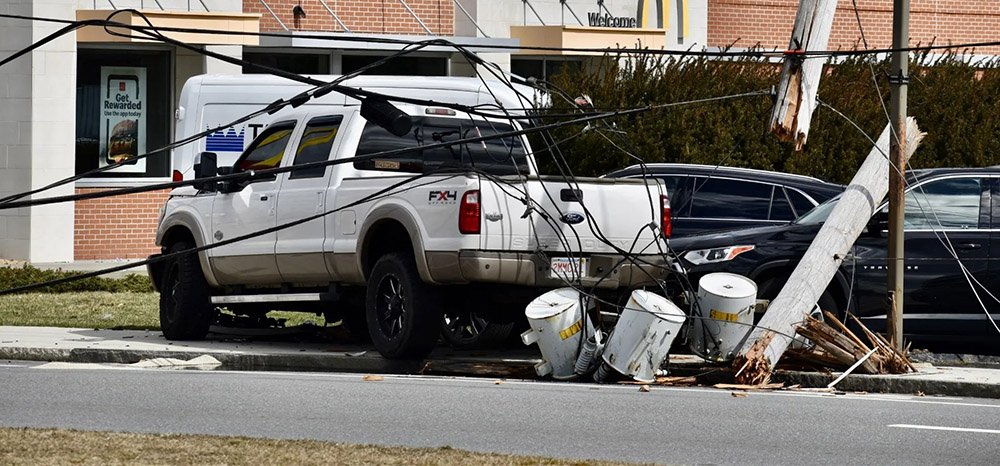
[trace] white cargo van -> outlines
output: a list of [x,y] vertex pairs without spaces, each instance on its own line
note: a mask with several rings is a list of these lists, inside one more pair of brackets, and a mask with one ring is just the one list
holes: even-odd
[[[266,107],[279,99],[288,99],[314,87],[306,84],[270,75],[201,75],[190,78],[183,87],[179,106],[175,111],[176,125],[175,140],[181,140],[198,133],[225,125]],[[497,81],[486,81],[488,88],[480,78],[453,77],[381,76],[360,76],[344,81],[343,85],[401,97],[425,99],[461,105],[500,105],[509,109],[521,109],[530,105],[535,98],[535,90],[526,86],[516,85],[517,93],[504,83]],[[175,181],[193,178],[193,166],[196,155],[205,151],[217,153],[219,166],[231,165],[268,123],[294,111],[290,105],[272,115],[264,114],[230,128],[220,129],[197,141],[175,149],[172,158],[172,176]],[[336,107],[360,105],[359,100],[334,92],[306,102],[306,108],[324,106]],[[340,76],[310,76],[329,83]]]

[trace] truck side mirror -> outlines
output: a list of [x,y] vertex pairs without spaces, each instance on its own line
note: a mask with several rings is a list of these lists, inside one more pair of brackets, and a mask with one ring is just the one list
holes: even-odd
[[[205,179],[215,177],[217,172],[217,154],[212,152],[201,152],[196,158],[194,166],[195,179]],[[212,181],[193,183],[193,186],[197,189],[207,191],[216,191],[216,182]]]

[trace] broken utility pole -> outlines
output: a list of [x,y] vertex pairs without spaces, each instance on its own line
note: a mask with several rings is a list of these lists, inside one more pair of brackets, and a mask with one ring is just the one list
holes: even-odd
[[[811,312],[854,243],[865,227],[888,190],[889,161],[886,156],[889,148],[890,124],[886,128],[828,217],[803,257],[756,327],[752,331],[734,362],[738,382],[755,385],[767,382],[774,367],[787,348],[797,327]],[[907,120],[905,148],[907,148],[906,159],[912,154],[923,136],[913,118]]]
[[785,56],[785,61],[777,91],[777,99],[770,118],[770,129],[781,141],[795,141],[796,150],[802,150],[807,138],[812,115],[816,105],[816,97],[825,60],[820,58],[806,59],[805,51],[821,51],[826,49],[838,0],[802,0],[797,13],[789,46]]

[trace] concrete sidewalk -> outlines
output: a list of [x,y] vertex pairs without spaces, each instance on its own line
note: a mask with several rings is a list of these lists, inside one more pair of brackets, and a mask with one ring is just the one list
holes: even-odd
[[[94,363],[135,363],[143,359],[162,358],[192,359],[202,355],[210,355],[220,361],[224,370],[282,370],[459,375],[504,378],[535,378],[534,365],[540,361],[536,347],[497,350],[457,350],[439,347],[427,359],[418,361],[399,361],[382,358],[372,347],[331,342],[299,341],[286,337],[281,340],[214,335],[202,342],[169,342],[157,331],[125,331],[64,328],[0,326],[0,359]],[[916,363],[920,372],[901,375],[850,375],[837,384],[836,390],[851,391],[1000,398],[1000,369],[935,366],[928,363]],[[704,384],[729,382],[732,376],[728,369],[711,366],[693,356],[673,355],[670,361],[671,370],[676,374],[712,373],[712,377],[699,377],[698,382]],[[772,381],[805,387],[823,388],[839,375],[808,372],[778,371]]]

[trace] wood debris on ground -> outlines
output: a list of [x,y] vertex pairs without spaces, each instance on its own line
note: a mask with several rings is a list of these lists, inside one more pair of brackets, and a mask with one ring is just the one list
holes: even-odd
[[[697,384],[697,379],[693,376],[657,376],[652,384],[656,385],[677,386],[692,386]],[[649,383],[629,380],[618,381],[619,384],[632,385],[650,385]]]
[[383,381],[384,377],[383,376],[375,375],[364,375],[362,378],[363,381]]
[[800,362],[842,371],[862,361],[854,372],[868,374],[901,374],[916,370],[907,357],[908,348],[899,353],[883,336],[869,330],[854,315],[850,316],[860,329],[867,342],[862,340],[832,313],[824,311],[825,321],[810,317],[797,327],[798,334],[808,339],[812,344],[810,348],[789,350],[788,355]]
[[724,389],[731,389],[752,391],[759,390],[775,390],[784,388],[784,383],[779,382],[777,383],[768,383],[755,385],[741,384],[735,384],[719,383],[714,385],[713,388]]

